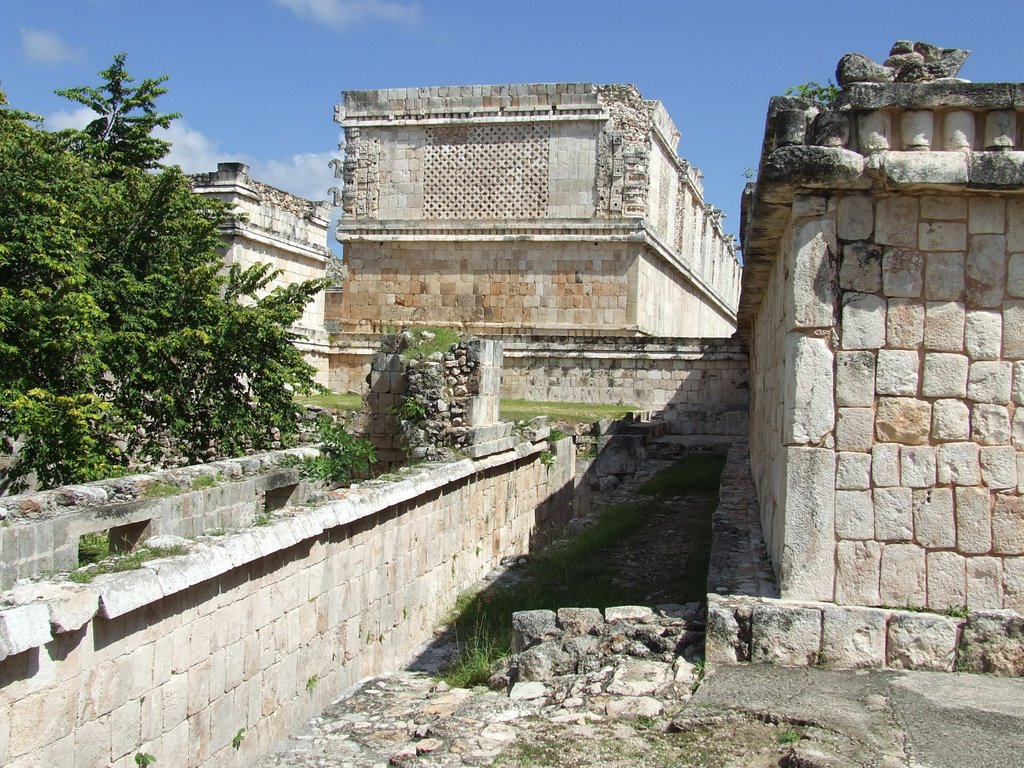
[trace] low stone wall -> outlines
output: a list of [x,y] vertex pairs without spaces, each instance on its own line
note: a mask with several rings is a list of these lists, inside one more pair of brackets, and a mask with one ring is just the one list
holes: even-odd
[[89,585],[38,581],[3,594],[0,612],[0,763],[11,768],[45,765],[132,767],[139,752],[155,755],[159,766],[249,766],[278,740],[362,678],[394,668],[428,640],[445,607],[507,556],[527,552],[537,526],[563,523],[570,513],[574,459],[568,439],[555,446],[555,463],[549,467],[540,459],[547,443],[520,443],[515,449],[481,459],[403,469],[397,482],[372,481],[336,494],[328,503],[281,509],[270,524],[192,543],[186,556],[151,561],[136,570],[97,576]]
[[[749,390],[746,353],[733,341],[722,339],[691,339],[573,335],[557,336],[531,336],[501,335],[504,350],[501,397],[527,400],[634,404],[639,409],[653,411],[670,423],[672,433],[680,434],[744,435],[747,431]],[[379,346],[379,336],[367,334],[339,334],[332,337],[331,388],[336,391],[364,392],[373,357]]]

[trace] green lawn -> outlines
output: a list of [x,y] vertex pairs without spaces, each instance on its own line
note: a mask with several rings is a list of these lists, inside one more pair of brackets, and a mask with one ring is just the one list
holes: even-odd
[[502,419],[510,421],[526,421],[538,416],[547,415],[551,421],[562,422],[591,423],[598,420],[610,418],[617,419],[636,409],[633,405],[591,403],[587,402],[549,402],[502,399],[500,405],[500,415]]
[[362,406],[362,396],[358,394],[346,393],[325,392],[318,394],[295,398],[300,405],[312,405],[338,412],[346,412],[359,410]]

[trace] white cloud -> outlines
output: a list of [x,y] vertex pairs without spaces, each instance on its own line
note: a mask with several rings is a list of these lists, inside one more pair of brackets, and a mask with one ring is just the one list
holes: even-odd
[[54,66],[79,59],[82,54],[81,50],[71,47],[62,40],[57,33],[50,30],[27,28],[19,28],[23,55],[31,62]]
[[286,7],[300,17],[309,17],[338,28],[346,27],[365,21],[379,21],[409,25],[415,25],[421,21],[422,13],[419,5],[396,2],[392,0],[275,0],[280,4]]
[[296,154],[286,160],[254,160],[249,163],[250,167],[249,173],[252,178],[305,198],[315,200],[329,200],[330,196],[327,189],[341,184],[335,177],[333,171],[328,165],[332,158],[339,157],[340,152],[329,152]]
[[83,129],[91,122],[97,118],[97,113],[87,107],[83,106],[77,108],[72,111],[60,111],[52,114],[45,118],[44,124],[47,129],[54,131],[58,131],[68,129],[74,129],[79,130]]
[[179,118],[170,124],[168,129],[157,128],[152,135],[171,143],[169,154],[161,161],[167,165],[179,165],[185,173],[198,173],[216,170],[218,162],[233,160],[212,141],[201,132],[189,127],[185,121]]

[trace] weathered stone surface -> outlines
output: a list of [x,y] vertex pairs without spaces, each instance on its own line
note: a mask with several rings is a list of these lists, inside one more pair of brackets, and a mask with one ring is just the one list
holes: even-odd
[[[886,180],[895,187],[929,184],[942,185],[967,185],[969,176],[969,164],[967,154],[956,152],[926,152],[931,138],[930,132],[916,136],[919,147],[926,151],[894,152],[886,153],[883,163]],[[924,250],[929,247],[922,242],[921,246]]]
[[[871,491],[867,490],[859,491],[849,491],[837,490],[835,496],[836,534],[843,539],[874,539],[874,512]],[[868,454],[859,454],[866,457]]]
[[885,606],[919,608],[924,607],[926,591],[926,569],[925,550],[914,544],[898,544],[885,544],[882,548],[880,568],[880,603]]
[[709,665],[722,664],[734,664],[749,658],[749,645],[742,640],[740,626],[731,607],[716,600],[709,597],[706,633],[706,661]]
[[[919,226],[919,246],[921,250],[928,252],[928,261],[937,256],[957,257],[963,267],[963,253],[967,246],[967,228],[964,222],[936,221],[922,222]],[[963,272],[958,276],[948,273],[948,281],[943,286],[943,293],[951,292],[957,281],[957,276],[962,290]],[[957,155],[963,163],[967,163],[965,155]],[[966,177],[966,164],[963,171]],[[943,252],[960,252],[958,253],[941,253]],[[939,298],[947,298],[947,296],[940,296]],[[954,260],[950,259],[947,264]]]
[[835,446],[841,451],[855,451],[866,452],[871,450],[873,442],[874,411],[870,408],[839,408],[835,432]]
[[825,340],[796,333],[789,333],[786,337],[786,378],[791,384],[786,390],[784,433],[784,442],[788,444],[819,444],[835,425],[835,410],[833,400],[833,354]]
[[888,303],[885,325],[886,339],[886,346],[890,348],[905,349],[917,349],[923,343],[925,314],[924,308],[918,301],[909,299],[890,299]]
[[[847,195],[840,198],[837,204],[837,236],[843,240],[864,240],[870,237],[874,228],[873,204],[871,198],[863,195]],[[857,290],[872,290],[841,285],[841,287]],[[847,250],[844,247],[844,268]]]
[[840,604],[855,605],[880,605],[879,583],[882,546],[878,541],[868,540],[866,541],[840,541],[836,546],[836,572],[835,601]]
[[878,246],[868,243],[854,243],[843,246],[842,257],[839,274],[839,286],[844,290],[866,293],[875,293],[881,289],[882,250]]
[[968,442],[944,444],[937,448],[937,475],[939,483],[965,486],[978,485],[981,481],[979,458],[979,449],[976,444]]
[[925,298],[929,301],[962,301],[964,296],[965,272],[965,258],[964,253],[939,253],[928,253],[925,266]]
[[823,609],[822,665],[847,669],[854,668],[876,668],[884,665],[887,624],[887,612],[880,610],[832,607]]
[[606,623],[614,623],[632,621],[640,621],[654,616],[653,609],[646,606],[628,606],[616,606],[606,608],[604,612]]
[[992,512],[992,551],[997,554],[1016,555],[1024,554],[1024,497],[1005,494],[996,494]]
[[535,681],[515,682],[509,693],[509,698],[513,700],[534,700],[542,698],[547,695],[547,688],[543,682]]
[[518,653],[534,645],[558,636],[559,632],[554,611],[546,610],[515,611],[512,616],[512,628],[513,632],[512,647],[513,653]]
[[998,361],[993,360],[973,362],[970,367],[968,381],[967,396],[972,401],[1004,405],[1009,404],[1012,372],[1012,364],[1008,361]]
[[887,651],[887,665],[895,668],[942,671],[951,671],[955,664],[959,622],[935,614],[895,612],[891,615],[888,628]]
[[890,350],[884,349],[879,351],[876,366],[875,393],[882,395],[896,395],[913,396],[917,394],[920,359],[917,351],[907,350]]
[[934,486],[936,469],[935,458],[935,449],[930,446],[905,446],[901,452],[901,485],[912,488],[924,488]]
[[859,154],[843,148],[803,146],[785,146],[777,149],[770,154],[761,167],[761,178],[766,181],[817,187],[848,186],[866,186],[864,176],[864,158]]
[[971,557],[966,559],[967,569],[967,605],[970,611],[989,610],[1000,609],[1003,604],[1003,559],[996,557]]
[[832,327],[834,321],[835,311],[832,294],[838,252],[834,224],[828,220],[816,218],[795,227],[791,250],[793,262],[790,266],[791,279],[786,282],[788,315],[791,319],[791,329]]
[[966,563],[964,557],[955,552],[939,551],[927,553],[927,606],[936,611],[961,610],[967,605],[966,584]]
[[872,294],[847,293],[843,296],[842,319],[842,348],[847,350],[856,349],[878,349],[884,346],[886,333],[885,322],[886,301],[880,297]]
[[1002,346],[1002,314],[996,311],[972,310],[967,312],[965,326],[965,349],[972,360],[994,360],[999,357]]
[[598,452],[597,461],[598,472],[603,475],[626,475],[634,473],[643,463],[646,459],[644,440],[641,436],[616,434],[611,435]]
[[780,573],[780,589],[784,597],[791,599],[832,600],[834,573],[834,520],[835,452],[828,449],[789,447],[787,451],[786,472],[787,495],[785,515],[786,525]]
[[631,696],[647,696],[655,693],[661,688],[673,681],[674,677],[671,665],[665,662],[630,658],[625,660],[617,667],[607,688],[608,692],[616,695]]
[[925,313],[924,344],[927,350],[949,352],[962,352],[964,344],[965,306],[958,302],[927,302]]
[[971,235],[969,247],[967,252],[966,267],[965,295],[968,306],[984,308],[998,307],[1002,303],[1004,286],[1006,282],[1006,238],[1002,235]]
[[866,490],[870,488],[871,476],[871,454],[856,452],[839,452],[837,459],[836,484],[837,490]]
[[574,608],[568,607],[558,609],[556,613],[558,628],[577,634],[585,634],[602,625],[605,621],[599,608]]
[[995,489],[1007,489],[1016,488],[1018,483],[1017,462],[1017,454],[1012,446],[983,446],[980,450],[980,462],[983,482],[987,487]]
[[1019,614],[1024,614],[1024,557],[1003,558],[1003,607]]
[[953,492],[950,488],[929,488],[913,491],[913,510],[915,537],[918,543],[927,548],[954,548],[956,544],[956,531]]
[[875,231],[875,241],[880,244],[913,248],[917,248],[919,206],[916,198],[895,196],[879,200],[876,206]]
[[751,622],[751,660],[755,662],[771,663],[786,666],[806,666],[815,664],[820,658],[822,615],[820,610],[768,604],[754,605]]
[[937,441],[958,441],[967,440],[970,435],[970,409],[963,401],[955,399],[937,400],[933,403],[931,437]]
[[0,660],[42,645],[52,639],[49,617],[49,610],[44,603],[30,603],[28,604],[0,610]]
[[969,371],[969,361],[967,357],[959,354],[936,352],[925,353],[924,360],[922,382],[922,394],[927,397],[950,398],[962,398],[966,396]]
[[957,546],[959,551],[966,554],[987,554],[992,546],[992,503],[989,491],[985,488],[971,487],[955,488],[955,503],[957,534]]
[[969,213],[968,222],[970,234],[1004,234],[1006,227],[1006,200],[996,197],[971,197],[969,201]]
[[874,485],[878,487],[887,487],[899,485],[900,475],[900,446],[896,444],[876,444],[872,449],[872,458],[871,475]]
[[92,586],[99,592],[100,612],[105,618],[112,619],[148,604],[159,601],[164,595],[157,574],[147,568],[97,576],[92,582]]
[[872,495],[873,499],[875,538],[884,541],[909,541],[913,539],[913,522],[912,489],[904,487],[873,488]]
[[660,716],[664,711],[664,706],[658,699],[648,696],[631,696],[626,698],[609,700],[606,705],[607,717],[621,719],[652,718]]
[[51,626],[54,633],[65,633],[80,629],[98,613],[98,592],[92,586],[75,584],[70,582],[59,584],[43,582],[36,582],[15,587],[10,593],[15,604],[19,605],[29,603],[38,602],[46,606],[49,612]]
[[974,188],[989,189],[1015,189],[1024,186],[1024,152],[1014,151],[989,151],[972,153],[972,161],[969,173],[969,186]]
[[892,82],[895,74],[893,69],[877,63],[862,54],[851,53],[843,56],[837,64],[836,75],[837,82],[841,87],[852,83],[865,82]]
[[966,671],[1024,676],[1024,617],[1006,612],[971,613],[963,628],[960,649],[960,667]]
[[926,401],[903,397],[879,397],[875,420],[875,428],[878,439],[882,441],[913,445],[927,442],[930,426],[931,404]]
[[975,404],[971,410],[972,439],[983,445],[1005,445],[1010,443],[1010,424],[1009,413],[1006,406],[986,404]]
[[869,350],[860,350],[856,351],[838,351],[835,356],[835,405],[840,406],[872,406],[874,402],[875,360],[875,353]]
[[1018,360],[1024,358],[1024,301],[1005,301],[1003,307],[1003,357]]

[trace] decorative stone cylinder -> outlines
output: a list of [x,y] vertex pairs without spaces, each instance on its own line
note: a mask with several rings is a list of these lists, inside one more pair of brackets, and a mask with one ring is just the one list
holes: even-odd
[[1016,113],[1012,110],[993,110],[986,115],[984,140],[985,150],[1013,150],[1016,131]]
[[776,147],[804,145],[807,129],[807,113],[801,109],[785,109],[779,111],[775,117],[775,143]]
[[883,111],[875,111],[866,113],[860,116],[858,122],[858,135],[861,152],[867,154],[888,150],[890,146],[890,138],[892,134],[892,123],[890,115]]
[[971,150],[974,146],[976,130],[974,113],[969,111],[953,111],[945,114],[943,129],[943,145],[946,150],[957,151]]
[[934,129],[934,113],[928,110],[910,111],[901,114],[901,138],[904,148],[911,151],[930,151]]
[[850,132],[849,121],[849,113],[840,111],[826,111],[819,114],[813,123],[812,128],[813,143],[818,146],[844,148],[848,145]]

